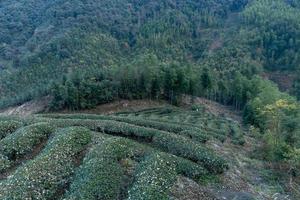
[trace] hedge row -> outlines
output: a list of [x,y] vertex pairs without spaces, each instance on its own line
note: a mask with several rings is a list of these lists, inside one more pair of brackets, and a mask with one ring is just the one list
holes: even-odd
[[0,141],[0,152],[4,155],[8,156],[11,160],[12,159],[17,156],[22,155],[30,151],[38,144],[43,140],[47,138],[55,129],[53,126],[48,123],[45,123],[41,122],[43,123],[38,123],[18,129],[17,131]]
[[22,127],[23,124],[20,122],[12,120],[7,120],[9,121],[0,121],[0,140],[4,138],[8,135],[12,133],[18,129],[18,128]]
[[63,129],[56,133],[54,138],[50,141],[40,155],[34,159],[29,161],[20,167],[10,176],[5,180],[0,183],[0,199],[6,200],[11,199],[58,199],[57,193],[66,186],[66,184],[70,181],[70,177],[76,168],[75,162],[76,155],[82,151],[91,140],[91,133],[88,129],[77,127],[71,127],[69,128]]
[[180,135],[172,134],[171,133],[154,129],[137,126],[128,123],[106,120],[78,120],[67,119],[63,120],[51,119],[47,119],[56,125],[64,127],[65,126],[84,126],[92,130],[97,130],[105,133],[122,135],[128,137],[134,137],[137,139],[141,139],[145,140],[149,143],[165,151],[181,157],[186,158],[191,160],[203,164],[210,172],[217,173],[221,173],[228,167],[225,161],[217,156],[208,149],[200,145],[200,144]]
[[171,153],[178,156],[189,159],[202,165],[211,172],[214,173],[220,173],[224,172],[224,170],[228,168],[228,166],[225,160],[215,155],[212,151],[207,148],[203,147],[192,141],[180,136],[168,134],[157,134],[153,139],[153,144],[167,152]]
[[[220,129],[215,128],[208,126],[202,127],[196,126],[192,124],[165,122],[160,122],[152,120],[142,119],[134,117],[129,117],[109,116],[90,114],[74,114],[76,115],[68,114],[44,114],[39,116],[51,118],[64,119],[82,119],[105,120],[113,120],[121,122],[124,122],[140,126],[157,129],[163,131],[172,132],[183,135],[197,141],[202,142],[206,142],[211,137],[215,138],[223,142],[227,139],[227,136],[229,136],[230,131],[227,126],[225,129],[224,127],[220,127]],[[213,120],[214,123],[221,123],[217,126],[220,126],[228,121],[224,120]]]
[[2,154],[2,158],[0,164],[0,171],[1,171],[9,167],[8,163],[12,163],[18,158],[27,153],[29,153],[39,144],[44,140],[46,140],[48,137],[54,130],[53,125],[52,127],[49,123],[45,123],[41,122],[43,123],[39,123],[24,127],[21,128],[6,137],[0,141],[0,154]]
[[173,156],[172,161],[173,159],[176,163],[176,168],[177,174],[187,177],[196,181],[202,180],[204,176],[206,176],[210,174],[207,169],[198,164],[186,159],[181,158],[176,156]]
[[122,117],[97,115],[87,114],[67,115],[69,114],[64,115],[60,114],[47,114],[45,115],[38,115],[40,116],[48,118],[61,119],[83,119],[88,120],[86,119],[95,120],[109,120],[128,123],[131,124],[148,128],[151,128],[163,131],[171,132],[185,136],[202,143],[207,141],[208,139],[209,141],[209,136],[207,135],[198,128],[192,128],[189,126],[180,125],[176,124],[159,122],[156,121],[146,120],[136,118]]
[[162,153],[153,153],[141,163],[138,167],[137,172],[135,178],[135,182],[128,192],[129,196],[128,195],[128,200],[169,200],[169,192],[176,180],[177,175],[176,170],[176,163],[170,159],[165,159],[166,155]]
[[133,159],[141,157],[144,155],[145,148],[141,145],[130,140],[123,138],[117,138],[113,137],[105,139],[102,143],[95,145],[87,155],[77,173],[74,180],[71,185],[65,199],[68,200],[93,200],[100,199],[111,200],[120,199],[120,192],[122,189],[122,182],[124,178],[124,169],[120,164],[120,160],[128,158]]
[[161,122],[148,120],[145,120],[134,117],[127,117],[109,116],[90,114],[74,114],[76,115],[68,114],[46,114],[42,115],[38,115],[38,116],[50,118],[67,119],[84,119],[105,120],[113,120],[121,122],[124,122],[137,125],[156,129],[171,132],[178,133],[187,129],[189,129],[190,128],[186,126],[186,127],[178,125]]

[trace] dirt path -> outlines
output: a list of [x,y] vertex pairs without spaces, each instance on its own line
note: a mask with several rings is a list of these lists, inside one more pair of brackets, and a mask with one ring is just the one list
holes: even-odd
[[5,109],[0,110],[0,115],[13,115],[24,116],[24,117],[37,113],[44,111],[45,111],[46,108],[50,101],[50,98],[48,97],[44,97],[38,100],[33,100],[25,103],[19,106],[9,107]]

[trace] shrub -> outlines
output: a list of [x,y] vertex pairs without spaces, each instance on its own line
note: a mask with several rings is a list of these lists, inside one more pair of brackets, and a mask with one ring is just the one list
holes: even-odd
[[72,125],[85,126],[93,130],[97,130],[105,133],[116,134],[121,134],[125,136],[133,136],[138,138],[136,139],[143,139],[147,138],[147,142],[148,142],[157,147],[175,155],[189,159],[193,161],[201,163],[210,171],[216,173],[221,173],[228,167],[224,160],[215,155],[207,148],[201,147],[199,143],[196,143],[189,139],[185,137],[179,135],[175,135],[168,132],[162,131],[157,130],[149,128],[141,127],[126,123],[107,120],[74,120],[70,119],[60,120],[53,119],[52,122],[59,126],[68,126]]
[[203,166],[211,172],[216,173],[222,173],[228,166],[224,159],[222,159],[214,154],[213,152],[208,149],[204,147],[201,147],[199,144],[180,136],[173,135],[169,134],[157,134],[153,139],[153,144],[166,151],[173,154],[181,157],[186,158],[203,165]]
[[[107,121],[106,123],[110,123],[108,121],[113,121],[117,126],[119,121],[119,123],[125,123],[130,124],[130,125],[122,125],[124,126],[131,127],[129,126],[136,127],[143,126],[139,128],[151,128],[152,132],[155,129],[162,131],[171,132],[185,136],[196,140],[200,142],[206,142],[209,138],[207,135],[198,128],[192,128],[189,126],[185,125],[181,125],[169,123],[165,123],[155,121],[139,119],[140,118],[128,117],[104,116],[100,115],[88,115],[84,114],[78,115],[70,115],[52,114],[49,114],[45,115],[39,115],[39,116],[52,118],[59,119],[81,119],[88,120],[88,119],[92,120],[103,121]],[[107,130],[109,129],[108,127]]]
[[168,200],[168,197],[170,189],[176,180],[177,175],[176,170],[176,166],[175,162],[170,159],[169,156],[163,153],[153,153],[144,160],[138,167],[137,172],[135,178],[136,181],[128,192],[129,195],[128,200],[135,200],[139,199],[148,200]]
[[121,159],[128,158],[141,157],[144,153],[144,147],[139,144],[123,138],[108,138],[101,144],[95,145],[87,155],[77,173],[73,182],[70,187],[70,191],[66,194],[66,199],[75,200],[75,199],[82,200],[86,200],[101,199],[110,200],[118,199],[119,194],[122,187],[122,182],[124,171],[122,167],[119,162]]
[[7,137],[0,141],[0,153],[1,153],[6,156],[11,160],[13,160],[20,156],[25,154],[33,150],[36,145],[37,145],[44,140],[54,131],[54,127],[52,126],[48,123],[38,123],[32,125],[21,128],[12,134],[8,135]]
[[232,138],[232,143],[234,144],[243,145],[245,144],[245,140],[243,134],[243,133],[240,128],[237,124],[233,124],[230,126],[231,130],[230,134]]
[[181,131],[179,134],[183,136],[189,137],[191,139],[195,141],[198,141],[204,143],[208,141],[209,140],[209,136],[206,134],[204,134],[198,131],[192,130],[184,130],[186,131]]
[[11,164],[8,158],[5,156],[1,154],[0,155],[0,173],[6,169],[10,167]]
[[70,181],[70,177],[73,173],[75,168],[75,161],[76,155],[82,151],[91,140],[91,132],[85,128],[75,127],[72,127],[63,129],[56,133],[54,138],[50,141],[40,155],[34,159],[26,163],[15,171],[14,173],[5,180],[0,183],[0,199],[57,199],[56,193]]
[[206,169],[198,164],[193,162],[189,160],[174,156],[174,158],[172,158],[176,163],[176,169],[177,173],[190,178],[196,181],[197,181],[203,177],[203,176],[207,176],[209,173]]
[[8,135],[12,133],[22,126],[22,123],[17,121],[11,120],[7,121],[0,121],[0,140],[7,136]]

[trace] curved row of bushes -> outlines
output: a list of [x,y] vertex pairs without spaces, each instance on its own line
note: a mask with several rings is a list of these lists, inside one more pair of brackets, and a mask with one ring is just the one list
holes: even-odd
[[158,122],[156,121],[146,120],[135,118],[129,118],[113,116],[94,115],[90,114],[81,114],[73,115],[63,114],[65,115],[59,114],[47,114],[43,115],[38,115],[40,116],[48,118],[63,119],[81,119],[102,120],[109,120],[128,123],[131,124],[148,128],[151,128],[163,131],[171,132],[185,136],[200,142],[204,143],[209,140],[210,137],[204,132],[197,128],[192,128],[188,126],[177,125],[175,124]]
[[[150,199],[154,196],[165,196],[165,181],[151,188],[153,185],[146,185],[150,178],[154,178],[156,174],[157,184],[163,180],[168,181],[171,187],[178,174],[194,179],[196,181],[209,174],[206,169],[195,163],[185,159],[164,153],[157,153],[154,149],[125,138],[109,137],[93,147],[84,159],[83,163],[78,170],[68,192],[66,193],[65,200],[90,200],[103,199],[112,200],[121,198],[124,198],[120,191],[124,190],[125,169],[137,166],[139,167],[135,171],[135,182],[130,190],[131,191],[129,199]],[[140,183],[141,179],[147,181],[142,185],[148,188],[148,190],[152,191],[152,194],[140,194],[136,186],[141,187]],[[162,163],[157,163],[156,159],[147,159],[153,157],[153,155],[161,155],[163,159],[158,161]],[[164,179],[161,178],[164,177],[170,172],[168,168],[170,163],[173,165],[172,170],[172,176],[168,176]],[[146,167],[152,173],[141,174],[140,170],[144,171]],[[140,164],[133,164],[139,162],[143,160]],[[144,161],[144,155],[146,157]],[[151,156],[146,156],[150,154]],[[127,182],[126,184],[131,184]]]
[[[135,117],[129,117],[109,116],[90,114],[77,114],[73,115],[69,114],[45,114],[40,116],[49,118],[64,119],[81,119],[104,120],[112,120],[121,122],[125,122],[127,123],[145,127],[152,128],[164,131],[171,132],[182,135],[189,138],[203,143],[207,141],[212,137],[217,139],[223,142],[228,138],[226,137],[231,137],[234,144],[238,144],[243,145],[245,141],[242,133],[232,136],[232,126],[227,126],[227,120],[214,120],[214,125],[216,122],[219,128],[212,127],[208,124],[203,127],[181,123],[159,122],[154,120],[142,119]],[[236,132],[242,132],[234,124]],[[223,127],[225,123],[226,127]]]
[[4,138],[8,135],[12,133],[18,129],[18,128],[22,127],[23,124],[20,122],[13,120],[9,120],[5,121],[0,121],[0,140]]
[[115,134],[127,137],[132,137],[138,140],[143,140],[165,151],[181,157],[189,159],[194,162],[198,162],[203,164],[209,171],[216,173],[220,173],[224,171],[227,167],[226,161],[216,155],[207,148],[203,147],[200,143],[194,142],[192,140],[185,137],[167,132],[149,128],[132,125],[127,123],[108,120],[97,120],[63,119],[46,119],[40,118],[40,120],[46,120],[60,127],[77,126],[83,126],[95,131],[98,131],[110,134]]
[[139,199],[148,200],[169,200],[169,193],[170,189],[173,185],[176,180],[177,175],[176,170],[176,163],[170,159],[165,159],[166,155],[162,153],[154,153],[147,157],[138,167],[136,174],[135,182],[128,192],[129,196],[128,195],[128,200],[135,200]]
[[40,122],[42,123],[37,123],[29,126],[23,127],[19,129],[13,133],[9,135],[0,141],[0,155],[2,155],[0,159],[1,159],[0,166],[0,171],[4,170],[10,166],[16,159],[34,150],[35,147],[43,141],[47,139],[52,132],[54,132],[55,128],[51,125],[48,123]]
[[157,134],[153,139],[153,144],[158,147],[169,153],[188,159],[200,164],[206,168],[208,170],[213,173],[220,173],[224,172],[224,170],[228,168],[228,166],[225,160],[220,157],[216,156],[212,151],[207,148],[203,147],[192,141],[180,136],[168,134]]
[[87,144],[91,141],[91,133],[88,129],[77,127],[68,127],[70,128],[63,129],[55,133],[55,137],[50,141],[40,155],[34,159],[29,161],[20,167],[10,176],[6,179],[0,182],[0,199],[6,200],[15,199],[57,199],[61,189],[65,187],[74,171],[76,167],[76,161],[75,159],[78,154],[85,149]]
[[111,137],[106,139],[101,143],[94,146],[86,156],[82,164],[77,172],[69,190],[66,195],[65,200],[95,200],[100,199],[111,200],[120,199],[120,192],[123,188],[123,184],[125,167],[131,167],[129,166],[122,166],[120,162],[124,159],[138,159],[144,155],[145,147],[140,144],[124,138]]

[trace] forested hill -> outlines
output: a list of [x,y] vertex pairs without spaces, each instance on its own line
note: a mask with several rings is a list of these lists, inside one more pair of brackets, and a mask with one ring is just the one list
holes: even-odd
[[[51,111],[91,109],[98,105],[118,100],[164,100],[174,105],[180,105],[185,99],[208,99],[242,112],[245,125],[257,146],[255,156],[284,171],[284,178],[289,178],[289,188],[299,194],[300,154],[300,54],[300,0],[95,0],[0,0],[0,109],[21,104],[33,99],[52,99],[48,106]],[[241,145],[245,142],[239,129],[233,127],[234,123],[225,121],[226,129],[222,125],[223,121],[201,116],[199,105],[193,105],[191,112],[182,117],[189,122],[189,129],[183,129],[174,125],[181,121],[180,115],[182,111],[174,112],[163,110],[145,111],[144,116],[155,115],[160,122],[168,113],[171,120],[170,125],[151,123],[146,117],[143,122],[132,118],[137,113],[131,113],[124,118],[107,118],[103,116],[51,116],[41,116],[30,122],[12,125],[7,122],[3,122],[3,137],[15,128],[35,122],[51,122],[55,125],[66,127],[79,125],[88,127],[93,131],[99,131],[114,135],[120,135],[151,143],[167,152],[201,162],[217,165],[207,170],[225,171],[227,166],[209,154],[193,146],[195,137],[206,142],[206,136],[201,136],[202,129],[213,135],[220,129],[226,132],[224,142],[229,134],[233,142]],[[0,164],[6,169],[11,161],[17,163],[16,158],[27,151],[33,141],[44,141],[50,134],[39,135],[34,127],[25,128],[8,137],[0,148]],[[78,141],[86,131],[69,128],[58,135],[42,155],[35,162],[27,164],[33,173],[36,166],[43,166],[49,149],[56,149],[49,155],[60,159],[48,162],[45,172],[62,160],[56,156],[56,152],[65,152],[64,140],[59,137],[69,138],[75,153],[69,152],[60,155],[69,159],[69,166],[73,165],[73,156],[81,153],[88,141]],[[25,183],[15,192],[19,195],[32,183],[27,178],[25,166],[17,176],[9,176],[6,182],[0,182],[0,196],[10,197],[14,189],[10,184]],[[102,136],[109,146],[99,150],[110,157],[110,148],[115,146],[115,142],[121,149],[130,143],[120,143]],[[277,73],[289,87],[284,92],[268,78]],[[181,136],[176,138],[152,130],[153,128],[165,131],[174,131]],[[198,176],[183,162],[180,173]],[[134,195],[144,194],[138,181],[132,194],[132,199],[138,199]],[[171,157],[167,157],[156,173],[166,174],[165,168]],[[45,182],[49,194],[57,190]],[[73,171],[73,167],[56,172],[64,174]],[[160,163],[159,157],[151,157],[149,162]],[[192,129],[197,122],[200,129]],[[32,140],[31,134],[36,135],[37,140]],[[39,174],[32,174],[32,180],[41,180],[33,178]],[[292,187],[293,181],[298,182],[296,187]],[[183,134],[188,140],[179,139]],[[195,113],[198,120],[192,120]],[[61,181],[53,181],[54,186]],[[104,164],[103,168],[112,169]],[[280,184],[274,177],[273,182]],[[172,166],[172,172],[168,173],[176,174]],[[116,158],[113,164],[120,160]],[[8,187],[1,187],[5,183]]]
[[[242,85],[264,71],[275,71],[282,70],[296,72],[299,67],[300,27],[299,0],[265,0],[261,1],[233,0],[185,1],[173,0],[154,1],[150,0],[101,0],[74,1],[60,0],[49,1],[35,0],[5,0],[0,2],[0,71],[0,107],[19,104],[31,99],[50,94],[55,97],[54,105],[57,109],[65,107],[73,109],[87,108],[119,98],[137,99],[142,98],[165,98],[176,104],[180,99],[179,95],[184,93],[207,97],[225,104],[231,104],[240,109],[246,104],[251,92]],[[298,95],[299,81],[295,80],[294,88],[289,90]],[[239,89],[231,88],[233,82],[240,82]]]

